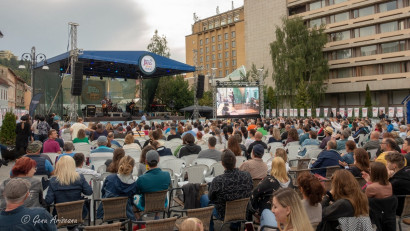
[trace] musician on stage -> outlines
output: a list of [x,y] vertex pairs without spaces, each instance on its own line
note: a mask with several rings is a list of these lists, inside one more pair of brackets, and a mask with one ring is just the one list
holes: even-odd
[[104,96],[104,98],[101,102],[102,107],[104,116],[108,116],[108,105],[109,101],[106,96],[105,98]]

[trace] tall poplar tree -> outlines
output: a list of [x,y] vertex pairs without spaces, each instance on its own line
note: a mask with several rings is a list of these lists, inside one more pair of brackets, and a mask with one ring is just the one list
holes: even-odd
[[289,19],[285,17],[282,20],[282,27],[277,26],[275,32],[276,36],[276,40],[270,44],[270,50],[273,66],[273,72],[272,77],[275,84],[275,88],[281,104],[290,104],[291,107],[304,108],[308,106],[314,108],[318,106],[319,102],[323,99],[326,88],[324,82],[328,77],[329,70],[327,62],[323,55],[322,50],[327,41],[327,37],[324,31],[324,27],[314,28],[307,28],[301,17],[297,17]]

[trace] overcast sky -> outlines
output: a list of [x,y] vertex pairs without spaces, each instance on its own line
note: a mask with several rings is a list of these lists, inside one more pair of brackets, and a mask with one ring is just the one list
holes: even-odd
[[[168,41],[172,59],[185,62],[185,36],[191,33],[191,26],[193,22],[193,13],[196,12],[200,19],[215,15],[218,5],[221,13],[231,9],[231,0],[102,0],[0,0],[0,31],[5,35],[0,40],[0,50],[9,50],[19,57],[25,52],[30,52],[31,47],[35,46],[38,53],[43,53],[50,58],[67,51],[68,37],[68,22],[75,22],[81,24],[78,28],[78,47],[87,50],[145,50],[155,30],[158,29],[160,35],[165,35]],[[233,0],[235,8],[243,5],[243,0]]]

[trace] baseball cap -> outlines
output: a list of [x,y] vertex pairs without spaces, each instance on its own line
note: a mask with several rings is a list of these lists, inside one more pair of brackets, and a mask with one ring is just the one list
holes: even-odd
[[328,125],[325,129],[325,130],[327,133],[332,134],[333,132],[333,128],[332,128],[329,126]]
[[27,194],[27,192],[29,192],[31,186],[30,182],[26,179],[20,178],[12,178],[6,185],[4,191],[4,197],[7,199],[11,200],[15,200],[21,198]]
[[264,147],[260,144],[255,144],[257,145],[253,146],[253,151],[254,155],[258,156],[262,156],[264,153]]
[[108,140],[106,136],[99,136],[97,140],[97,143],[103,143],[108,142]]
[[154,163],[159,163],[159,156],[158,152],[154,150],[149,150],[151,151],[148,151],[146,155],[146,159],[147,163],[156,164]]
[[40,141],[34,141],[30,143],[29,143],[26,149],[27,153],[36,153],[41,150],[42,146],[42,142]]

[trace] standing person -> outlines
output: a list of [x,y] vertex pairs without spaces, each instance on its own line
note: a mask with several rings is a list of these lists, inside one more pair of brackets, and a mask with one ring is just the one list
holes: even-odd
[[[1,211],[0,216],[0,230],[34,230],[57,231],[56,225],[53,221],[53,217],[43,208],[28,208],[24,206],[25,201],[30,197],[30,190],[31,186],[29,181],[25,179],[19,178],[14,178],[9,181],[6,185],[3,194],[5,198],[7,204],[5,210]],[[35,222],[35,218],[37,218],[37,221],[44,221],[42,222]],[[27,221],[27,217],[29,218]]]
[[79,117],[77,120],[77,122],[73,124],[70,128],[70,130],[72,137],[73,141],[76,137],[77,138],[78,131],[81,129],[85,129],[83,130],[93,132],[94,130],[90,128],[87,127],[83,122],[83,118]]
[[39,116],[37,115],[35,115],[33,122],[31,126],[31,131],[33,132],[34,138],[33,136],[34,140],[35,141],[39,140],[39,132],[37,127],[39,122]]
[[48,133],[51,128],[49,124],[45,121],[45,117],[42,115],[40,116],[39,117],[39,121],[37,127],[39,135],[39,142],[40,140],[43,144],[46,139],[47,139]]
[[109,102],[107,98],[108,97],[104,97],[101,101],[101,103],[103,111],[104,116],[108,116],[108,102]]
[[16,125],[15,134],[16,132],[16,137],[15,141],[16,147],[16,151],[20,154],[24,154],[28,145],[29,139],[31,135],[30,129],[31,127],[28,120],[28,116],[26,115],[25,115],[20,118],[21,122]]

